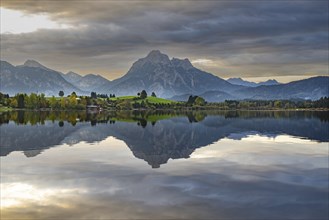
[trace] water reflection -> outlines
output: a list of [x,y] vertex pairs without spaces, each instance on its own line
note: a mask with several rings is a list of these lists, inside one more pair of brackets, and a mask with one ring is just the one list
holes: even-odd
[[88,114],[84,112],[13,112],[1,115],[0,137],[1,155],[1,219],[233,219],[328,219],[328,113],[296,112],[114,112],[98,114]]
[[276,136],[280,141],[292,143],[299,142],[288,147],[265,136],[253,135],[238,140],[225,138],[204,148],[197,149],[188,160],[174,160],[159,169],[150,169],[140,160],[131,160],[131,154],[124,142],[111,137],[101,141],[94,147],[85,142],[68,147],[63,146],[51,149],[37,157],[27,158],[16,152],[1,159],[1,210],[2,219],[19,219],[23,218],[38,219],[174,219],[314,219],[326,219],[328,215],[327,143],[318,143],[285,135]]
[[321,142],[327,142],[329,138],[328,132],[328,114],[324,112],[208,112],[114,112],[98,114],[89,114],[85,112],[48,112],[18,111],[1,115],[1,137],[0,141],[1,151],[1,156],[5,156],[14,151],[23,151],[28,158],[38,155],[45,149],[64,144],[72,145],[81,142],[94,143],[105,140],[109,135],[125,142],[135,157],[144,160],[154,168],[159,168],[161,164],[165,164],[170,159],[189,158],[195,149],[208,145],[224,138],[239,140],[250,135],[257,134],[273,137],[284,134]]

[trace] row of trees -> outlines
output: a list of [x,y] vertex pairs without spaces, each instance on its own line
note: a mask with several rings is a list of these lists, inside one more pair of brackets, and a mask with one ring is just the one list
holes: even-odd
[[13,97],[6,100],[7,105],[13,108],[27,108],[31,109],[36,108],[46,108],[50,105],[49,104],[44,94],[36,95],[38,94],[32,93],[30,95],[24,94],[17,94]]
[[[91,93],[90,97],[93,98],[114,98],[117,96],[114,94],[109,94],[111,95],[105,94],[98,94],[95,92],[91,92]],[[142,92],[137,93],[137,96],[141,98],[142,99],[148,98],[147,97],[147,92],[144,90],[140,91]],[[59,96],[62,97],[64,96],[64,91],[59,91]],[[155,93],[153,91],[151,95],[153,97],[157,97]]]
[[214,103],[208,103],[207,106],[209,107],[223,109],[256,109],[254,110],[261,109],[301,109],[320,108],[324,108],[328,109],[329,107],[329,97],[323,97],[318,100],[314,101],[308,100],[243,100],[239,101],[235,100],[225,100],[224,102]]
[[31,93],[30,95],[24,94],[16,94],[13,98],[6,95],[0,93],[0,104],[4,106],[8,106],[13,108],[30,109],[44,109],[48,108],[56,110],[57,109],[74,109],[81,110],[86,109],[87,105],[96,105],[105,106],[107,102],[102,99],[95,99],[88,96],[77,96],[75,92],[73,92],[67,97],[60,97],[60,98],[52,96],[51,98],[47,97],[43,94],[39,94]]
[[95,92],[91,92],[91,96],[90,97],[95,99],[98,98],[107,98],[105,99],[110,98],[115,98],[116,97],[115,94],[110,94],[109,96],[106,94],[98,94]]
[[[91,93],[90,97],[95,99],[98,98],[114,98],[117,96],[114,94],[109,94],[111,95],[105,94],[98,94],[95,92],[91,92]],[[142,92],[137,93],[137,96],[141,98],[142,99],[148,98],[147,97],[147,92],[144,90],[140,91]],[[59,91],[59,96],[62,97],[64,96],[64,91],[60,90],[62,91]],[[157,97],[155,93],[153,91],[151,95],[153,97]]]
[[[142,99],[146,99],[148,95],[146,91],[144,90],[143,89],[140,93],[136,93],[138,94],[136,95]],[[155,93],[153,92],[152,91],[151,97],[157,97]]]
[[[147,98],[147,94],[144,89],[142,92],[137,94],[138,97],[131,99],[110,99],[116,96],[111,94],[109,98],[106,94],[97,94],[93,92],[90,97],[88,96],[77,96],[75,92],[73,92],[66,97],[63,97],[65,92],[59,91],[63,96],[59,97],[47,97],[43,94],[39,94],[31,93],[30,95],[24,94],[17,94],[13,97],[9,97],[9,95],[0,93],[0,106],[8,106],[13,108],[40,109],[44,108],[57,109],[78,109],[80,110],[85,109],[89,105],[96,105],[103,108],[120,109],[181,109],[188,108],[211,109],[220,109],[224,110],[237,109],[249,109],[253,110],[268,109],[268,110],[275,109],[305,109],[320,108],[329,109],[329,97],[323,97],[316,101],[306,100],[239,100],[241,101],[233,100],[228,100],[218,103],[207,103],[204,98],[197,96],[190,96],[186,102],[158,102],[154,101],[150,102]],[[152,93],[151,97],[156,97],[155,93]]]
[[[91,92],[91,93],[90,97],[95,99],[98,98],[110,98],[108,97],[112,98],[116,97],[115,94],[110,94],[109,96],[106,94],[98,94],[95,92]],[[61,97],[65,96],[64,95],[64,91],[60,90],[62,91],[59,91],[58,95]],[[74,91],[73,93],[76,95],[76,94]],[[70,96],[69,94],[68,97]]]
[[310,111],[221,111],[217,110],[211,111],[185,111],[163,110],[157,110],[153,111],[112,111],[92,113],[85,111],[41,111],[37,113],[30,111],[14,111],[2,113],[0,119],[0,125],[7,124],[11,121],[13,121],[18,124],[26,124],[30,123],[31,125],[40,124],[44,124],[48,121],[52,121],[53,123],[57,123],[61,127],[65,126],[65,124],[69,123],[74,126],[78,123],[85,122],[90,122],[92,126],[101,123],[106,123],[113,124],[117,121],[134,121],[143,127],[150,122],[153,126],[156,122],[156,121],[177,116],[187,116],[190,122],[197,122],[201,121],[209,115],[213,116],[214,115],[222,116],[226,118],[242,118],[246,119],[257,118],[301,118],[308,119],[317,118],[325,122],[329,122],[329,115],[324,111],[318,111],[314,112]]

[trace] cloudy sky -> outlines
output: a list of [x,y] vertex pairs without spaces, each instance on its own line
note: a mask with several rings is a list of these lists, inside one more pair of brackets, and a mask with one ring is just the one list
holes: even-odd
[[150,50],[158,49],[172,57],[187,58],[197,67],[224,78],[233,77],[241,77],[258,81],[267,78],[275,78],[283,82],[318,75],[328,75],[328,1],[311,0],[307,1],[295,0],[203,1],[161,1],[69,0],[1,0],[1,60],[5,60],[17,65],[28,59],[34,59],[51,68],[65,72],[72,70],[81,74],[98,73],[109,79],[114,79],[126,73],[134,61],[147,55]]

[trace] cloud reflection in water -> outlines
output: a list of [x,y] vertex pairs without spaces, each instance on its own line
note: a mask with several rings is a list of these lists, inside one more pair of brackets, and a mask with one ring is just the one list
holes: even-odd
[[22,218],[45,219],[53,218],[68,219],[90,218],[119,219],[155,219],[186,218],[203,219],[207,218],[248,219],[279,219],[283,218],[306,219],[324,219],[328,217],[328,158],[328,143],[319,143],[281,134],[274,139],[252,134],[239,140],[225,138],[206,147],[197,149],[189,159],[172,160],[158,169],[151,169],[141,160],[136,159],[123,141],[110,137],[93,145],[83,142],[70,146],[65,144],[48,150],[37,157],[27,158],[19,153],[13,153],[1,159],[1,218]]

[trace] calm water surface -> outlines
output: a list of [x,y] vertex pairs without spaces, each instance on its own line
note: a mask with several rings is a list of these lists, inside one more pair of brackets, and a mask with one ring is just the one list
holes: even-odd
[[87,114],[83,112],[67,113],[31,112],[14,112],[0,114],[1,184],[1,219],[235,219],[328,219],[328,159],[329,127],[328,112],[209,112],[170,113],[121,112],[94,114]]

